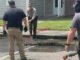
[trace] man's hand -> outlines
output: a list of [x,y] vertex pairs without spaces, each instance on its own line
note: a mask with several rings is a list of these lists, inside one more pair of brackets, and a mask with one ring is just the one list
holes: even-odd
[[64,55],[63,58],[63,60],[67,60],[68,56],[66,55]]
[[34,20],[32,19],[30,19],[29,22],[30,23]]
[[68,58],[68,53],[69,52],[65,51],[64,52],[63,60],[67,60]]
[[65,47],[64,51],[65,49],[64,53],[63,60],[67,60],[68,56],[68,51],[67,53],[69,46],[65,45]]
[[32,20],[29,20],[29,22],[30,24]]
[[25,33],[26,31],[27,33],[27,29],[28,30],[26,26],[24,28]]

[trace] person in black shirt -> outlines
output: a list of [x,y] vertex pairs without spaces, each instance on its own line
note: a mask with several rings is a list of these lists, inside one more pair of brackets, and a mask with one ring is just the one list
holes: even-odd
[[11,0],[13,1],[9,1],[9,6],[11,7],[7,10],[9,11],[6,11],[3,17],[4,26],[3,27],[4,32],[6,27],[7,27],[7,29],[9,40],[9,50],[10,48],[9,52],[10,56],[10,60],[14,60],[14,43],[16,40],[17,46],[18,46],[21,59],[22,60],[27,60],[27,57],[26,59],[25,54],[23,46],[22,34],[21,29],[22,31],[22,21],[23,21],[25,25],[25,30],[27,27],[26,14],[23,12],[24,11],[18,8],[16,8],[15,3],[15,1]]

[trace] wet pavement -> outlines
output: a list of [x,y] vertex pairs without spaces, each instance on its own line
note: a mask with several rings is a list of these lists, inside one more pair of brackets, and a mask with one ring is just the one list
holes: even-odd
[[[36,43],[31,45],[29,44],[26,46],[25,47],[26,56],[27,56],[29,60],[63,60],[62,57],[64,53],[63,54],[64,48],[64,47],[66,39],[63,39],[60,37],[67,37],[67,31],[58,31],[44,30],[37,30],[37,35],[41,35],[41,38],[43,37],[44,38],[45,36],[45,39],[40,39],[36,39]],[[0,36],[0,56],[0,60],[9,60],[9,58],[8,51],[9,53],[8,44],[8,38]],[[18,52],[18,50],[15,43],[15,56],[16,60],[19,60],[20,58]],[[30,41],[30,39],[26,37],[24,37],[24,43],[29,43]],[[70,47],[70,51],[76,51],[75,47],[74,49],[75,43],[74,41],[71,49]],[[77,55],[73,57],[72,58],[71,60],[78,60]],[[25,34],[25,36],[29,35],[29,32],[23,32],[23,37]],[[2,31],[2,27],[0,27],[0,35],[3,33],[1,33]],[[53,39],[53,37],[55,38],[56,36],[57,39]],[[59,37],[62,39],[58,39],[58,37]],[[52,36],[51,38],[48,37]]]
[[[29,60],[53,60],[51,59],[56,60],[61,60],[63,55],[62,56],[63,52],[61,51],[64,51],[64,45],[66,40],[50,39],[42,39],[44,40],[40,39],[42,40],[38,39],[37,38],[36,43],[37,44],[25,46],[25,48],[26,56],[27,56]],[[0,40],[0,60],[9,60],[9,59],[8,50],[9,52],[8,45],[8,38],[4,37],[1,37]],[[16,60],[19,59],[20,59],[18,52],[17,53],[16,51],[18,51],[17,46],[16,48],[16,43],[15,45],[15,49],[17,50],[15,50],[16,54],[15,52],[15,56]],[[24,37],[24,41],[27,42],[25,41],[29,42],[30,41],[28,37]],[[71,48],[72,50],[76,50],[73,48],[75,47]],[[75,41],[73,44],[74,46]],[[77,60],[77,57],[73,57],[76,58]]]

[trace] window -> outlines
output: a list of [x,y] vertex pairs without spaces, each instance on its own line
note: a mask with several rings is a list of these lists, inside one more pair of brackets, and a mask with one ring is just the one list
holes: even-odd
[[63,7],[63,0],[61,0],[61,7]]
[[[58,0],[55,0],[55,7],[58,7]],[[61,0],[61,6],[62,8],[64,3],[63,0]]]
[[55,7],[58,7],[58,0],[55,0]]

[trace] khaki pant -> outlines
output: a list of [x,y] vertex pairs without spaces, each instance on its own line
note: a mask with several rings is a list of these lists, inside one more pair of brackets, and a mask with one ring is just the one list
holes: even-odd
[[20,30],[21,29],[13,28],[9,28],[8,31],[9,44],[9,48],[10,60],[14,60],[14,43],[16,40],[17,46],[18,46],[21,59],[23,59],[25,56],[23,44],[22,34]]

